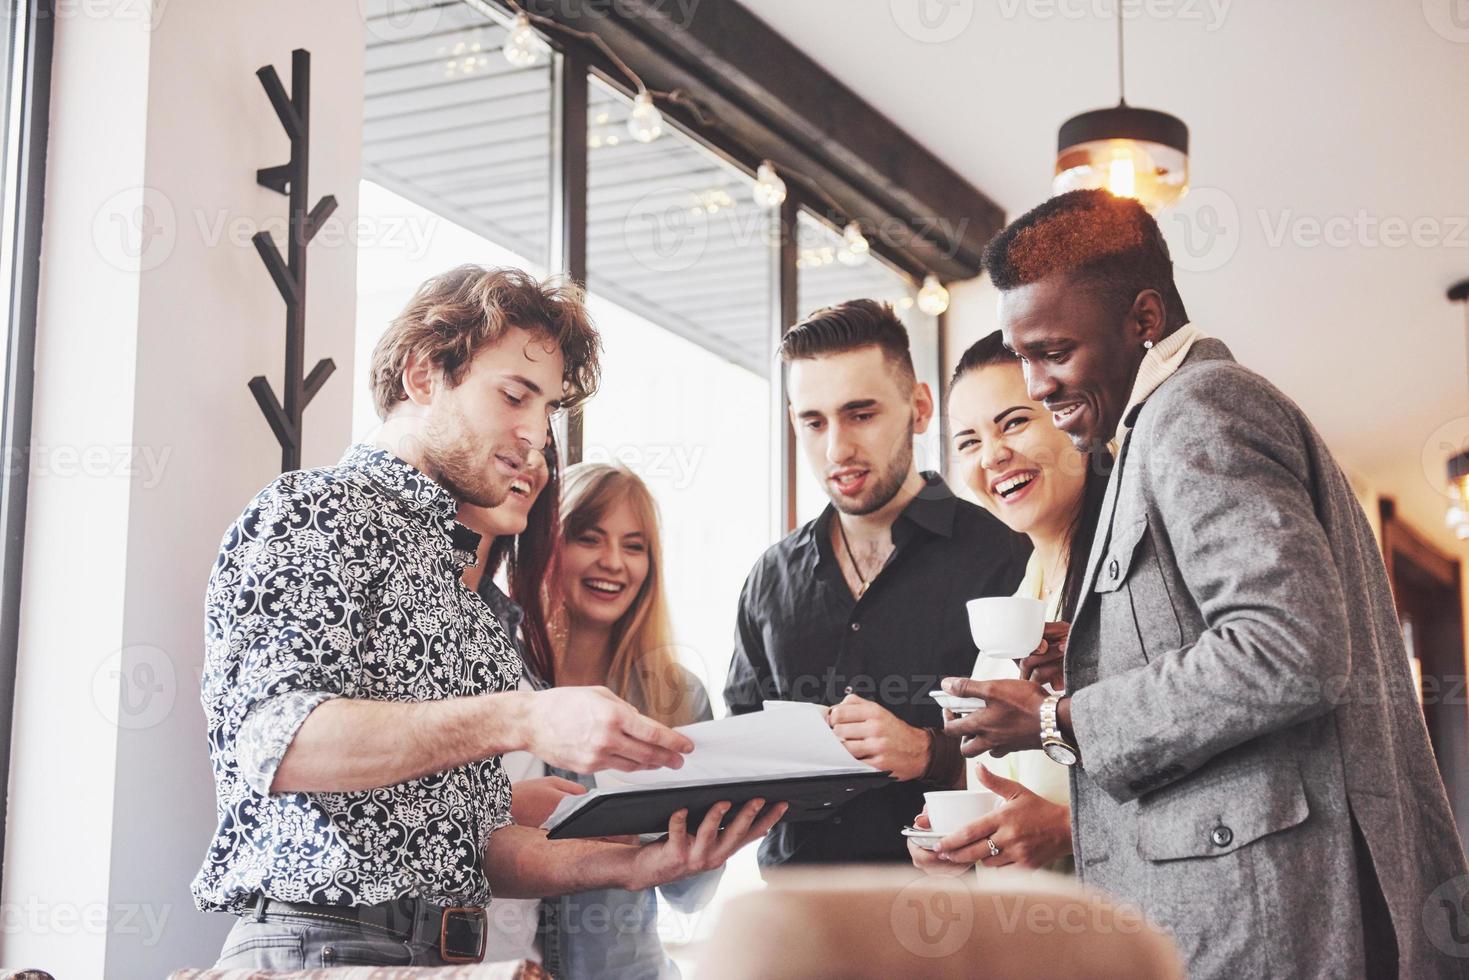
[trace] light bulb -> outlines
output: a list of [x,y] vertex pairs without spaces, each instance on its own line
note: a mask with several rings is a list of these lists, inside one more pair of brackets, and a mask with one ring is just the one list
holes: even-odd
[[950,300],[948,291],[933,274],[928,274],[925,278],[922,286],[917,293],[917,305],[923,313],[933,316],[941,315],[948,309]]
[[1107,183],[1109,192],[1118,197],[1136,197],[1136,171],[1132,154],[1120,147],[1113,150],[1113,155],[1109,165]]
[[785,183],[776,172],[772,163],[767,160],[761,163],[757,171],[757,180],[753,190],[753,195],[757,204],[770,210],[778,207],[786,200],[787,190]]
[[640,90],[635,97],[632,111],[628,118],[627,126],[630,133],[638,142],[649,143],[659,138],[662,131],[662,116],[653,102],[651,94],[645,90]]
[[503,52],[506,59],[512,66],[519,68],[528,68],[538,63],[546,47],[534,30],[526,13],[520,13],[516,17],[503,45]]
[[858,221],[851,221],[845,227],[843,233],[843,244],[838,256],[839,261],[848,266],[858,266],[866,261],[871,245],[863,234]]

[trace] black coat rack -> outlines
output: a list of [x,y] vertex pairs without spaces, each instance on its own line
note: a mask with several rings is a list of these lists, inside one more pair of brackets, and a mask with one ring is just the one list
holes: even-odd
[[333,195],[326,195],[307,211],[309,143],[310,52],[298,48],[292,52],[292,92],[288,95],[273,65],[264,66],[256,72],[290,141],[290,160],[286,164],[257,170],[257,183],[289,197],[289,213],[287,257],[284,261],[270,231],[259,231],[251,239],[286,304],[286,335],[284,405],[275,395],[267,378],[260,374],[247,383],[282,448],[282,472],[300,468],[303,411],[336,367],[332,359],[324,358],[303,378],[306,283],[306,247],[338,205]]

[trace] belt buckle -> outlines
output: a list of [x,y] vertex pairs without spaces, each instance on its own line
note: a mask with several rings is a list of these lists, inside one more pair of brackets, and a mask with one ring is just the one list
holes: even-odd
[[[439,945],[440,956],[447,963],[482,963],[485,952],[487,933],[487,917],[484,907],[449,907],[442,909]],[[449,930],[451,918],[458,914],[466,924],[477,923],[477,937],[476,952],[472,955],[459,952],[451,952],[449,946]]]

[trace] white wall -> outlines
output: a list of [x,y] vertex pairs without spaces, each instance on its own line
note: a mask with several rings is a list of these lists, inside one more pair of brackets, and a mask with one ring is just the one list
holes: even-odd
[[339,368],[306,412],[303,466],[333,463],[350,438],[356,255],[342,232],[355,217],[360,148],[364,23],[354,0],[159,3],[149,22],[134,4],[116,4],[104,18],[87,4],[58,21],[38,335],[35,423],[0,950],[0,964],[40,966],[61,977],[162,976],[178,966],[211,964],[232,918],[195,912],[188,889],[212,832],[215,810],[197,685],[202,663],[202,592],[223,531],[251,496],[279,470],[279,450],[245,383],[261,373],[282,391],[284,307],[248,239],[263,224],[283,243],[285,199],[255,184],[256,168],[286,162],[288,143],[253,72],[273,62],[289,88],[291,49],[313,52],[311,193],[337,195],[336,238],[324,231],[310,250],[306,367],[331,355]]

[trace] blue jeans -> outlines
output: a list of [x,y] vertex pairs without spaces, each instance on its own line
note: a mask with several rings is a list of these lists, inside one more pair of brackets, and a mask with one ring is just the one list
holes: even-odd
[[317,968],[360,965],[375,966],[446,966],[437,947],[427,943],[407,941],[372,925],[328,922],[289,913],[272,911],[260,922],[251,914],[241,915],[226,939],[215,969],[244,968],[285,971],[297,971]]

